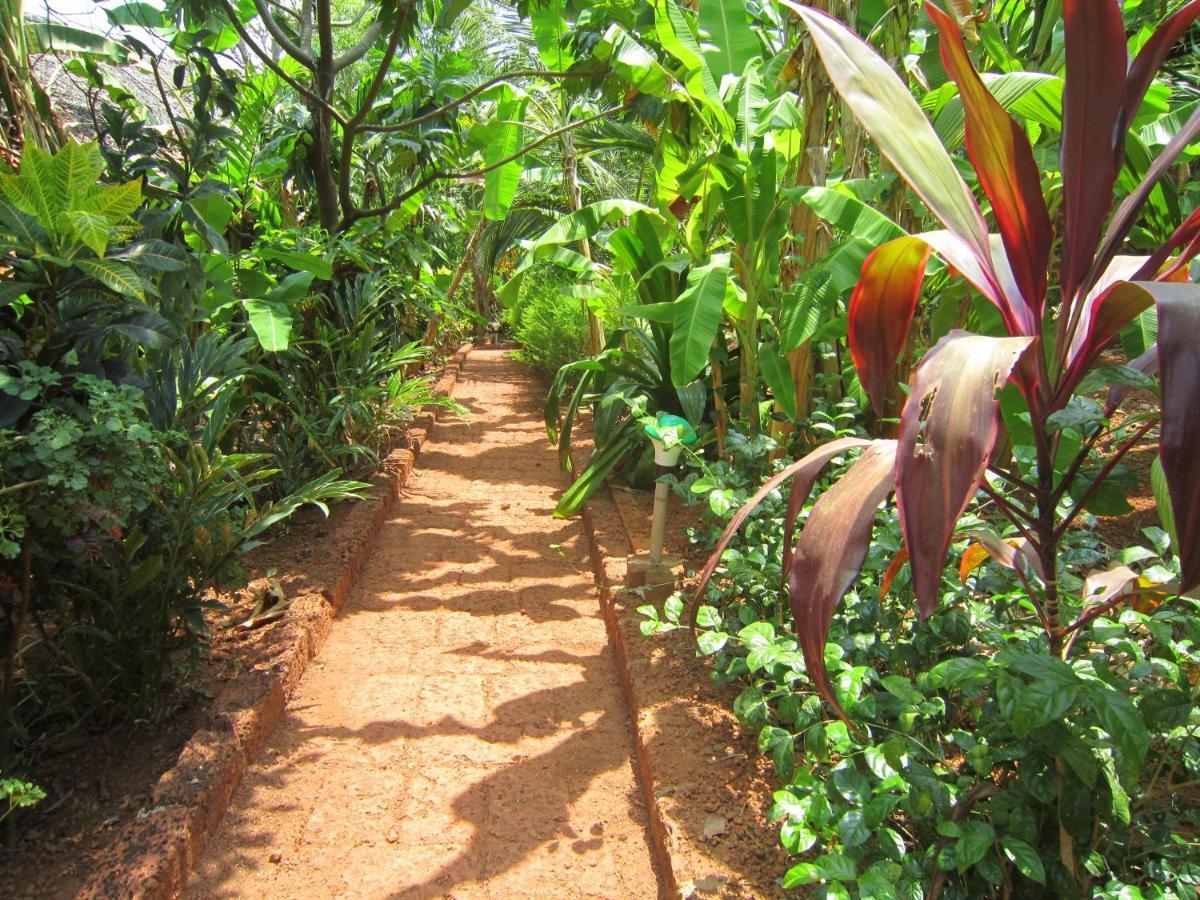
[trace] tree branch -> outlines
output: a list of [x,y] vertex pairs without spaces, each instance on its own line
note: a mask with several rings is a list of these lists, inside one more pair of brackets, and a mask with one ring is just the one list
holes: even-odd
[[431,121],[474,98],[494,86],[514,78],[529,77],[539,77],[555,79],[564,79],[572,77],[583,77],[581,73],[539,71],[534,70],[520,70],[496,76],[476,86],[461,97],[451,101],[431,111],[404,122],[385,125],[364,125],[361,130],[376,133],[389,133],[408,130],[415,126]]
[[449,179],[466,179],[482,176],[519,158],[556,137],[622,111],[626,107],[615,107],[547,132],[541,137],[506,157],[496,162],[479,169],[467,172],[450,173],[444,176]]
[[[340,72],[363,57],[380,36],[382,27],[378,18],[374,23],[369,27],[361,40],[356,44],[334,58],[333,63],[334,72]],[[398,19],[403,17],[398,14]]]
[[266,0],[252,0],[266,30],[273,40],[287,53],[311,71],[315,69],[315,62],[311,53],[294,42],[282,28],[271,13]]
[[405,5],[398,13],[382,59],[376,69],[375,75],[362,98],[358,109],[343,126],[342,145],[340,155],[339,184],[339,201],[343,211],[351,209],[353,204],[351,196],[351,168],[355,137],[363,120],[371,111],[373,104],[387,77],[407,20],[411,5]]
[[345,119],[339,111],[308,88],[293,78],[284,70],[275,61],[250,35],[238,18],[236,12],[228,0],[219,0],[231,23],[243,41],[260,60],[287,84],[308,100],[324,108],[339,125],[344,125]]
[[303,0],[300,13],[300,21],[299,36],[301,46],[309,52],[311,52],[311,47],[313,27],[313,0]]
[[1153,420],[1144,424],[1128,439],[1118,447],[1100,470],[1094,479],[1055,531],[1054,536],[1056,540],[1061,539],[1075,519],[1079,515],[1101,485],[1120,461],[1137,443],[1148,432],[1159,424],[1157,420]]
[[383,205],[364,209],[357,209],[346,213],[341,224],[342,229],[361,219],[386,215],[396,209],[408,199],[434,182],[440,180],[460,180],[478,177],[517,159],[562,134],[622,111],[626,107],[615,107],[578,121],[568,124],[548,133],[514,153],[497,162],[476,170],[464,172],[433,172]]

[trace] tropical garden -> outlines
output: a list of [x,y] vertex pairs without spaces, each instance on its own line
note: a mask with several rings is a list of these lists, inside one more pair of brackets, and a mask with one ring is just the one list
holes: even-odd
[[[65,25],[11,0],[0,11],[0,790],[0,816],[15,841],[22,809],[41,802],[35,760],[62,736],[165,720],[208,646],[222,591],[244,580],[243,556],[286,530],[297,510],[362,501],[369,476],[419,408],[435,402],[431,372],[460,341],[505,331],[547,376],[545,427],[573,481],[555,513],[572,517],[610,480],[644,489],[663,479],[703,516],[690,533],[696,571],[670,600],[642,604],[645,634],[691,628],[695,649],[774,768],[777,835],[791,857],[779,893],[834,897],[1188,897],[1200,887],[1200,432],[1200,0],[836,0],[523,0],[515,5],[467,0],[133,0],[103,4],[104,28]],[[685,418],[698,435],[673,473],[657,472],[643,426],[665,413]],[[64,78],[83,86],[86,104],[66,116],[54,96]]]

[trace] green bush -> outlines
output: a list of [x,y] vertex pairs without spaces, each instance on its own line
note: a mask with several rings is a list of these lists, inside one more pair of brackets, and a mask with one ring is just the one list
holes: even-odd
[[523,346],[518,357],[536,368],[553,373],[563,366],[587,355],[588,333],[588,321],[580,300],[565,293],[567,285],[561,281],[543,277],[528,279],[519,302],[510,313],[509,320],[514,338]]
[[[781,842],[795,858],[781,885],[787,889],[818,885],[817,897],[981,898],[986,897],[1181,897],[1194,895],[1200,872],[1193,844],[1200,819],[1188,790],[1200,779],[1200,722],[1193,674],[1200,665],[1200,601],[1149,594],[1079,628],[1063,658],[1049,656],[1023,587],[1009,569],[973,557],[968,535],[955,541],[953,554],[969,561],[946,572],[941,607],[923,624],[910,611],[908,572],[895,562],[902,543],[894,506],[880,511],[864,570],[835,620],[823,653],[850,724],[828,714],[807,673],[791,615],[782,601],[780,560],[787,491],[762,504],[729,548],[696,616],[699,651],[711,661],[714,680],[742,688],[732,707],[773,763],[778,782],[771,819],[780,823]],[[1088,570],[1110,555],[1137,564],[1152,583],[1177,578],[1178,564],[1165,531],[1147,527],[1144,544],[1110,551],[1091,529],[1072,530],[1063,545],[1063,565]],[[757,484],[723,461],[684,479],[680,489],[707,500],[712,517],[695,539],[708,545]],[[685,602],[676,595],[662,607],[642,606],[644,634],[686,627]],[[1063,836],[1074,848],[1080,871],[1071,871],[1062,859]],[[1079,591],[1078,579],[1064,571],[1063,584]],[[968,518],[966,530],[982,528],[981,519]]]

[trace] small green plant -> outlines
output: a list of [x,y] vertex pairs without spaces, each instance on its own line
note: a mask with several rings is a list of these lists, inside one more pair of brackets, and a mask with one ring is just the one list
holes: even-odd
[[46,794],[41,788],[31,783],[12,778],[4,778],[0,770],[0,823],[18,809],[31,807],[45,799]]

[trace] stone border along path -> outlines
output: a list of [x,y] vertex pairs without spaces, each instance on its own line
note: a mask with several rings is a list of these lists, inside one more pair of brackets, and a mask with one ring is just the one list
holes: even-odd
[[187,888],[190,897],[649,898],[662,894],[634,765],[629,715],[607,636],[580,522],[553,520],[552,510],[565,482],[541,426],[542,385],[504,351],[475,350],[461,369],[455,396],[471,413],[465,425],[443,416],[406,488],[317,660],[298,687],[258,762],[251,766]]

